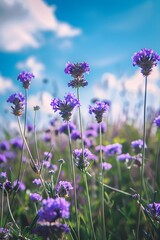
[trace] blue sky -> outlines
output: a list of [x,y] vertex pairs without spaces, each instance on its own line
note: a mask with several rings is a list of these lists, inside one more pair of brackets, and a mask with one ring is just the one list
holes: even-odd
[[[143,91],[143,79],[138,68],[132,66],[132,62],[131,58],[134,53],[144,47],[151,48],[155,51],[160,54],[160,31],[159,18],[160,0],[113,0],[89,1],[83,0],[79,1],[73,0],[68,1],[62,0],[29,0],[25,1],[21,0],[0,0],[0,7],[0,86],[1,120],[5,109],[9,109],[9,106],[5,103],[6,99],[11,93],[22,91],[21,85],[17,80],[17,75],[23,70],[27,70],[33,72],[36,77],[29,91],[29,107],[32,109],[34,105],[39,103],[40,96],[43,96],[43,105],[42,109],[43,113],[47,114],[51,113],[50,100],[52,96],[57,97],[63,97],[64,93],[75,90],[66,87],[70,77],[64,74],[64,69],[67,62],[81,62],[86,61],[90,64],[91,71],[86,77],[89,83],[88,87],[81,90],[82,105],[88,105],[93,97],[106,98],[113,102],[113,115],[118,111],[122,113],[123,101],[129,101],[133,102],[137,101],[137,93],[139,90]],[[160,70],[158,66],[152,73],[148,87],[148,104],[154,104],[157,109],[159,105]],[[48,78],[48,84],[43,83],[44,78]]]

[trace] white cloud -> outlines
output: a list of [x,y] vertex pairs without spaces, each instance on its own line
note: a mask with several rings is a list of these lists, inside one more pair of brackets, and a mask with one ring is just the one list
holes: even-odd
[[10,78],[6,78],[1,75],[0,76],[0,93],[2,94],[9,90],[15,90],[16,89],[14,85],[13,84],[12,80]]
[[35,76],[37,78],[42,78],[43,76],[43,71],[45,68],[46,67],[33,56],[32,56],[28,58],[24,61],[20,62],[17,63],[16,67],[21,70],[26,70],[32,72]]
[[81,34],[81,29],[76,28],[65,22],[62,22],[57,19],[55,13],[56,8],[53,6],[48,6],[44,1],[40,0],[29,0],[25,1],[17,0],[5,1],[7,0],[0,0],[1,16],[0,14],[1,29],[0,27],[1,32],[0,49],[7,51],[18,51],[25,47],[30,47],[37,48],[40,46],[42,39],[41,33],[45,31],[53,32],[56,36],[61,38],[72,37],[76,36]]

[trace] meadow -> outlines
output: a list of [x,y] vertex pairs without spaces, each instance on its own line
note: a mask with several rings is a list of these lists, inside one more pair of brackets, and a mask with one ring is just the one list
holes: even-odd
[[[0,239],[43,240],[61,239],[66,240],[135,240],[156,240],[160,239],[160,177],[159,173],[160,165],[160,112],[147,107],[147,81],[160,60],[160,56],[152,50],[143,48],[132,56],[133,66],[140,68],[144,82],[144,99],[142,107],[135,107],[135,119],[128,120],[128,112],[125,112],[125,119],[119,119],[115,122],[107,120],[113,103],[107,100],[93,99],[88,107],[88,117],[82,115],[81,92],[88,88],[87,74],[90,70],[89,64],[85,62],[81,63],[68,63],[63,71],[71,79],[68,84],[68,90],[63,99],[54,98],[48,103],[53,110],[53,119],[47,123],[45,129],[38,130],[38,116],[41,106],[33,106],[34,118],[33,124],[28,124],[28,115],[27,103],[32,82],[35,78],[34,74],[24,71],[19,74],[17,78],[22,86],[22,93],[14,93],[6,99],[11,110],[9,114],[13,114],[17,123],[19,131],[4,131],[4,138],[0,140],[0,218]],[[141,124],[137,126],[138,117],[142,119]],[[72,89],[76,90],[76,94],[72,93]]]

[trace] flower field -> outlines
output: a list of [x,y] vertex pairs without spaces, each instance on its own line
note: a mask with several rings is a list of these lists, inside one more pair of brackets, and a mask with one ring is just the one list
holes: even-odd
[[94,99],[88,107],[88,117],[83,115],[83,105],[81,105],[81,92],[86,90],[89,84],[87,80],[87,74],[90,70],[89,64],[85,62],[81,63],[67,63],[64,70],[66,77],[72,78],[68,84],[69,92],[65,94],[63,99],[53,98],[48,104],[53,111],[52,120],[46,124],[45,129],[38,129],[38,116],[41,106],[33,106],[34,120],[33,124],[28,124],[28,113],[27,104],[29,96],[29,91],[35,78],[34,73],[23,71],[16,77],[22,86],[22,93],[14,93],[6,99],[13,115],[17,121],[18,131],[4,133],[5,139],[0,139],[0,235],[0,239],[43,240],[61,239],[66,240],[133,240],[156,240],[160,239],[160,178],[159,174],[160,164],[160,112],[154,112],[150,117],[147,111],[147,84],[154,68],[160,60],[160,56],[152,50],[143,48],[132,56],[133,66],[140,68],[144,82],[144,92],[143,111],[138,112],[142,119],[141,125],[137,126],[134,122],[119,120],[115,123],[108,120],[112,103],[108,99],[104,100]]

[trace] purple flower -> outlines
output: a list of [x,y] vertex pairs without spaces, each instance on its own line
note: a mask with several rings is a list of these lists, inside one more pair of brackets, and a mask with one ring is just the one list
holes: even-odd
[[95,139],[98,135],[97,131],[93,130],[86,130],[85,132],[85,136],[88,137],[95,137]]
[[64,121],[69,121],[71,117],[73,109],[80,106],[80,104],[78,100],[75,96],[74,94],[70,93],[69,93],[64,97],[64,101],[60,100],[61,99],[55,98],[53,99],[50,105],[51,105],[53,110],[55,111],[53,112],[59,111],[59,113]]
[[155,51],[154,53],[152,49],[148,49],[144,48],[142,49],[138,52],[135,53],[132,58],[133,64],[133,66],[137,66],[136,65],[141,68],[141,73],[144,75],[142,76],[146,76],[150,75],[150,74],[152,70],[153,66],[157,66],[158,61],[160,61],[160,57]]
[[90,106],[89,107],[89,113],[92,114],[94,113],[95,115],[95,117],[98,123],[102,122],[103,115],[106,111],[107,113],[109,109],[109,106],[107,102],[103,101],[101,102],[96,102],[94,107]]
[[23,83],[23,87],[26,89],[28,89],[30,85],[32,79],[36,77],[33,75],[34,74],[29,72],[23,71],[18,75],[17,80],[19,80]]
[[0,175],[0,180],[1,184],[3,181],[4,183],[7,178],[7,176],[6,172],[1,172]]
[[[62,133],[66,134],[67,136],[68,134],[68,123],[63,123],[61,127],[59,128],[59,132]],[[72,132],[76,130],[76,125],[74,123],[70,122],[69,123],[69,127],[71,135],[72,133]]]
[[6,156],[5,155],[0,153],[0,165],[2,163],[6,163],[7,161]]
[[40,186],[42,185],[40,184],[42,184],[40,179],[35,179],[32,181],[35,185]]
[[76,166],[82,171],[88,170],[87,169],[90,165],[93,160],[95,160],[95,155],[93,155],[86,147],[83,152],[82,149],[75,149],[73,152],[73,156],[75,163]]
[[4,228],[1,227],[0,230],[0,239],[3,240],[8,240],[9,239],[10,231],[8,229]]
[[27,124],[27,131],[29,132],[33,132],[34,130],[34,126],[31,124]]
[[76,130],[76,129],[72,131],[71,135],[71,139],[74,140],[81,139],[81,135],[79,131],[80,130]]
[[49,222],[51,223],[56,221],[57,219],[62,218],[69,218],[70,213],[69,210],[70,203],[65,200],[65,199],[60,197],[60,198],[53,199],[53,198],[44,199],[42,202],[42,204],[40,210],[38,211],[39,221],[40,222]]
[[155,124],[159,129],[160,125],[160,115],[157,115],[159,116],[155,118],[154,121]]
[[109,163],[103,162],[102,165],[103,169],[106,170],[110,170],[112,167],[113,166]]
[[23,112],[24,108],[25,101],[25,97],[21,94],[23,93],[14,93],[16,94],[12,94],[7,100],[7,102],[9,102],[13,104],[15,106],[11,106],[12,110],[12,113],[16,116],[21,116]]
[[117,160],[121,161],[122,162],[129,162],[127,161],[131,160],[132,157],[131,156],[129,153],[125,153],[127,154],[122,154],[118,156],[117,155]]
[[35,202],[43,201],[42,200],[42,196],[40,194],[36,193],[30,193],[30,199]]
[[8,141],[4,140],[5,141],[0,142],[0,150],[3,151],[8,151],[10,148]]
[[105,146],[104,151],[106,155],[111,156],[115,155],[116,154],[121,154],[122,152],[122,145],[118,143],[114,143],[116,144],[113,144]]
[[11,146],[15,149],[22,149],[23,141],[21,138],[18,137],[10,140]]
[[66,64],[66,68],[64,70],[65,73],[68,74],[69,74],[75,78],[81,77],[84,73],[89,73],[90,69],[88,63],[84,62],[85,63],[78,63],[74,64],[69,62]]
[[160,203],[154,203],[156,202],[152,203],[151,203],[147,205],[146,209],[145,209],[147,213],[151,216],[153,220],[156,220],[160,222]]
[[88,85],[88,82],[84,79],[84,75],[85,73],[89,73],[90,69],[88,63],[84,62],[85,63],[78,63],[74,64],[69,62],[68,64],[67,62],[66,69],[65,67],[64,71],[66,74],[70,74],[74,79],[69,82],[68,85],[70,87],[75,88],[84,87]]
[[58,197],[65,197],[69,196],[69,191],[73,189],[73,188],[70,182],[66,181],[60,181],[56,187],[56,193]]
[[14,189],[17,191],[17,190],[24,191],[26,187],[24,183],[24,182],[16,180],[15,180],[13,184]]
[[[131,147],[136,151],[134,152],[139,152],[139,149],[140,151],[143,147],[143,140],[139,139],[131,142]],[[145,148],[147,148],[146,144],[145,143]]]

